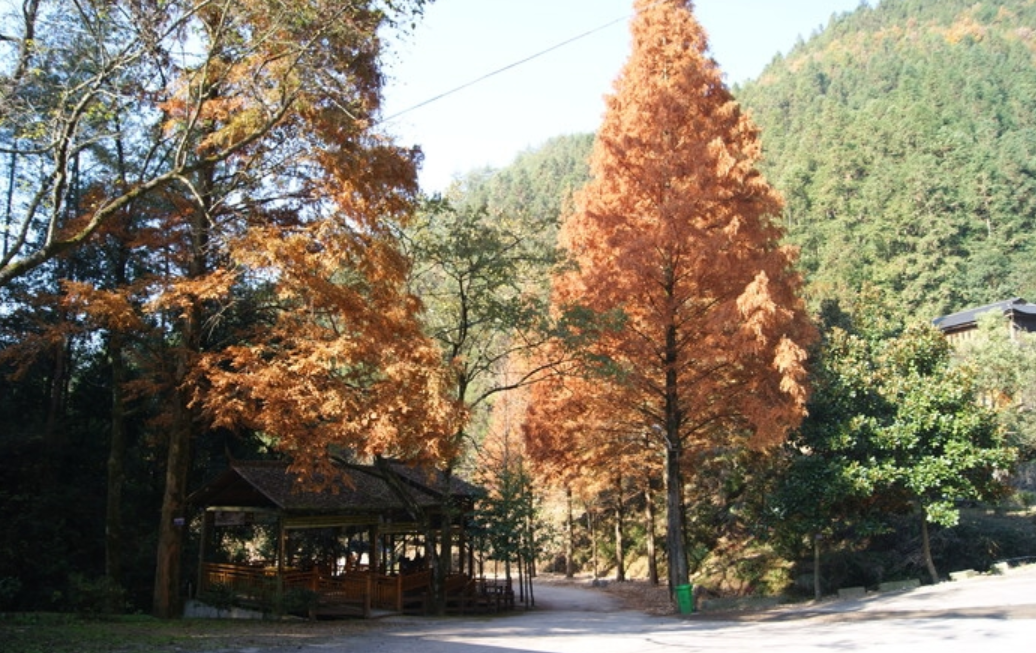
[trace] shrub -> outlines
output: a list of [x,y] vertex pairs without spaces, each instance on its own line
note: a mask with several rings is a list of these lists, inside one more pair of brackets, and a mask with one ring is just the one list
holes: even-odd
[[90,616],[119,614],[125,612],[127,607],[126,590],[108,576],[89,578],[81,574],[76,573],[69,576],[69,602],[72,609],[80,615]]
[[228,584],[216,583],[207,588],[204,594],[203,599],[220,613],[228,611],[236,604],[237,597],[233,587]]
[[311,590],[303,588],[294,588],[284,593],[281,603],[281,608],[278,612],[282,614],[309,615],[317,606],[319,594]]

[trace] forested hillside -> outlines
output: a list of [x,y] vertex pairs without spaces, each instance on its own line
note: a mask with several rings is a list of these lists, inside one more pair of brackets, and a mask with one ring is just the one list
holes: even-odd
[[1033,232],[1036,209],[1036,2],[1024,0],[886,0],[833,20],[823,32],[773,61],[758,79],[735,91],[762,129],[765,154],[764,170],[786,196],[785,218],[791,241],[800,245],[813,299],[833,296],[871,281],[897,298],[904,313],[928,317],[959,308],[1032,293],[1036,280],[1036,245]]
[[[455,201],[472,206],[484,206],[490,214],[519,217],[534,223],[544,222],[557,224],[560,217],[571,204],[571,195],[589,180],[588,159],[594,138],[591,133],[555,136],[539,147],[522,153],[508,166],[500,170],[488,169],[477,170],[458,181],[452,193]],[[557,229],[548,229],[539,233],[545,246],[553,247]]]

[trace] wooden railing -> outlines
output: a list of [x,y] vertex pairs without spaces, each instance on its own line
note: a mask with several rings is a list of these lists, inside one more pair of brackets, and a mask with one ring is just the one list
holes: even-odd
[[203,567],[200,579],[199,595],[214,593],[223,589],[233,592],[234,599],[248,603],[267,604],[271,602],[277,591],[276,575],[267,573],[263,568],[221,563],[206,563]]
[[[266,607],[274,605],[279,591],[285,593],[298,589],[315,592],[317,609],[334,609],[348,607],[369,616],[372,609],[403,612],[405,607],[424,606],[431,589],[431,570],[402,575],[383,575],[360,570],[337,576],[321,575],[317,569],[309,571],[284,571],[279,580],[275,569],[223,563],[205,563],[202,568],[200,591],[201,596],[224,589],[229,590],[237,601]],[[509,610],[514,608],[514,594],[510,584],[502,580],[472,579],[463,573],[447,576],[445,587],[448,610],[464,612]]]
[[430,570],[425,570],[400,576],[401,582],[401,590],[403,594],[409,594],[418,591],[424,591],[430,588],[432,575]]
[[477,609],[493,612],[512,610],[515,604],[514,594],[510,579],[494,579],[480,578],[475,581],[476,593],[476,605]]
[[[317,605],[328,607],[352,606],[361,608],[366,617],[372,608],[402,612],[405,598],[426,592],[430,588],[431,572],[425,571],[404,575],[390,575],[374,574],[368,571],[357,571],[333,577],[320,574],[317,569],[309,571],[285,571],[280,576],[280,590],[285,593],[295,589],[309,590],[317,594]],[[278,591],[277,571],[266,568],[224,563],[204,563],[198,593],[203,597],[225,588],[233,593],[234,599],[246,603],[266,606],[273,605]]]
[[326,607],[332,607],[353,606],[361,609],[364,616],[369,616],[371,607],[370,601],[371,591],[371,574],[363,572],[354,572],[343,576],[335,577],[319,577],[317,588],[319,605]]

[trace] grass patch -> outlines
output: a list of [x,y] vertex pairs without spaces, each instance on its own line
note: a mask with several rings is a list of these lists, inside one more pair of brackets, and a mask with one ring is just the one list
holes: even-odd
[[0,613],[0,650],[24,653],[179,653],[247,647],[269,647],[310,644],[370,626],[359,620],[317,623],[300,621],[280,622],[191,619],[165,621],[142,615],[89,618],[67,614],[45,613]]

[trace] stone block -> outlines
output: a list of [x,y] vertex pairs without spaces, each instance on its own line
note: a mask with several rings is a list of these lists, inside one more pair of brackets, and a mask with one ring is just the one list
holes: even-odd
[[886,592],[907,590],[916,588],[920,586],[920,581],[917,579],[906,579],[908,580],[891,581],[880,583],[877,589],[881,592]]
[[848,587],[838,589],[838,597],[841,599],[856,599],[863,598],[866,594],[866,589],[863,587]]
[[702,601],[701,608],[702,611],[722,612],[745,611],[756,611],[769,609],[775,607],[781,603],[779,597],[741,597],[739,598],[731,598],[709,599]]

